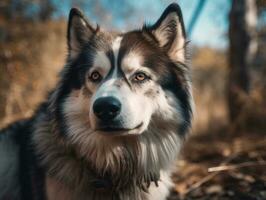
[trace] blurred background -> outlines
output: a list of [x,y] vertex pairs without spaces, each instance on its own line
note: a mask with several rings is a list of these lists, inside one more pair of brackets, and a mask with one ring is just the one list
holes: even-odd
[[[266,199],[266,68],[266,0],[179,0],[178,2],[182,8],[190,45],[189,55],[191,59],[192,69],[193,88],[196,107],[193,127],[190,136],[185,145],[179,160],[176,165],[178,170],[173,176],[176,186],[171,199],[237,199],[258,200]],[[66,21],[70,7],[79,7],[85,12],[89,19],[107,29],[116,30],[127,30],[141,27],[142,23],[152,23],[157,20],[167,5],[174,1],[164,0],[112,0],[20,0],[0,0],[0,128],[16,120],[31,116],[37,106],[45,97],[48,91],[56,84],[58,72],[62,69],[66,55]]]

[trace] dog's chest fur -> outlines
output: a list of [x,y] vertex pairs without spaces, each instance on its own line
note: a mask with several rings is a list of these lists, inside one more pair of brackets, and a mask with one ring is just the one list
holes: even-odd
[[[68,148],[66,143],[61,143],[60,137],[56,138],[50,130],[48,122],[45,120],[47,116],[43,115],[37,121],[38,127],[35,131],[34,140],[37,145],[37,151],[41,155],[44,166],[46,166],[46,174],[48,174],[45,179],[46,193],[48,200],[59,200],[63,199],[70,200],[80,199],[93,200],[144,200],[164,200],[168,196],[169,190],[172,185],[170,177],[171,172],[169,168],[173,163],[179,148],[179,138],[174,134],[168,133],[161,137],[163,141],[156,144],[157,149],[153,148],[156,137],[142,137],[141,140],[139,154],[127,148],[125,153],[120,147],[117,153],[114,147],[106,144],[107,142],[102,142],[106,148],[111,148],[99,153],[103,159],[111,155],[102,152],[110,152],[112,147],[114,154],[112,154],[113,158],[109,161],[120,159],[119,154],[124,153],[122,158],[126,158],[133,155],[134,160],[128,159],[126,163],[122,160],[120,165],[107,165],[111,171],[111,176],[107,177],[112,183],[112,188],[96,189],[91,184],[92,181],[98,178],[100,173],[90,169],[90,162],[95,162],[98,156],[91,160],[89,159],[83,160],[79,158]],[[141,185],[147,186],[147,184],[151,184],[145,192],[141,187]],[[118,189],[115,189],[121,182],[123,186]],[[167,150],[168,157],[163,156]],[[156,187],[155,182],[159,182]],[[115,170],[112,175],[112,169]],[[130,143],[125,146],[130,146]],[[162,147],[169,147],[166,149]]]
[[115,194],[110,191],[106,190],[102,190],[100,189],[95,191],[90,188],[85,193],[79,192],[77,188],[69,188],[52,178],[46,176],[46,192],[47,200],[77,200],[75,199],[84,200],[140,200],[162,200],[166,199],[169,194],[169,189],[172,185],[171,180],[170,182],[170,177],[165,174],[161,175],[161,179],[159,182],[159,187],[152,183],[147,192],[142,191],[137,189],[135,193],[126,192],[122,191]]

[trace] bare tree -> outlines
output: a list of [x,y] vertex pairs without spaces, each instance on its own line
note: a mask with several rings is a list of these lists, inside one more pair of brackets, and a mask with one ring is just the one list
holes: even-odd
[[257,15],[256,0],[232,0],[232,6],[229,18],[230,22],[229,29],[229,39],[230,43],[229,52],[229,69],[228,92],[228,99],[229,113],[231,121],[234,122],[239,116],[242,111],[244,105],[247,98],[244,98],[249,94],[250,80],[249,67],[256,53],[257,46],[256,33]]

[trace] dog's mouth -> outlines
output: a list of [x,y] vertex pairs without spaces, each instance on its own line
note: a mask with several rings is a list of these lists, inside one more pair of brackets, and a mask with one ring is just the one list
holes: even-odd
[[137,135],[141,134],[141,129],[143,125],[143,122],[141,122],[141,123],[136,126],[137,127],[131,128],[117,127],[107,126],[99,128],[95,131],[99,132],[101,134],[113,136],[131,135]]

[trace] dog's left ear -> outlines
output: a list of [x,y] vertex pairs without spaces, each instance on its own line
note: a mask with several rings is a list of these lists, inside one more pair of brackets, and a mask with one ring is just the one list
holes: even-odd
[[84,44],[86,44],[93,35],[97,33],[98,27],[94,28],[84,16],[82,12],[78,9],[76,8],[72,8],[69,14],[68,26],[67,33],[67,40],[70,57],[73,58],[79,53]]
[[171,3],[165,10],[157,22],[149,28],[152,33],[158,41],[160,47],[161,47],[166,50],[168,54],[173,60],[178,61],[184,62],[185,60],[185,54],[186,36],[184,24],[181,9],[178,4],[174,3]]

